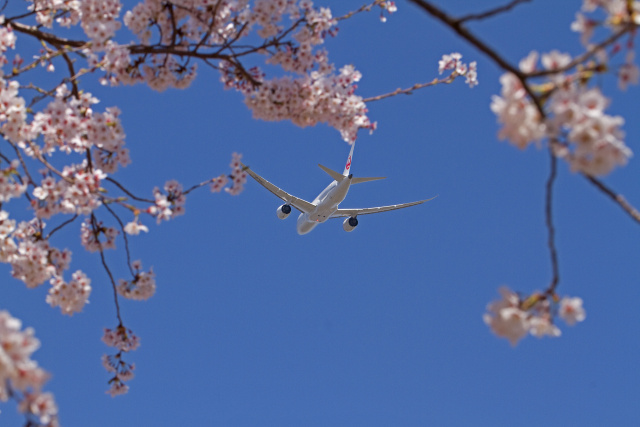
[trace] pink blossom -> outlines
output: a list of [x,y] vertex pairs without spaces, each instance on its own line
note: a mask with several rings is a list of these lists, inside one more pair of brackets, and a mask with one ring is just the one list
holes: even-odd
[[138,235],[141,231],[148,232],[148,227],[145,226],[139,222],[137,218],[133,221],[132,221],[125,225],[124,230],[127,234],[134,235]]
[[133,279],[129,281],[121,279],[116,289],[118,293],[126,298],[137,300],[144,300],[148,299],[154,295],[156,288],[155,275],[152,268],[147,272],[141,271],[142,265],[140,261],[136,261],[131,265],[136,271]]
[[503,299],[490,303],[487,307],[488,312],[483,316],[483,320],[497,336],[507,338],[513,346],[517,345],[518,341],[526,335],[529,329],[529,325],[526,312],[519,308],[519,297],[505,286],[499,289]]
[[22,329],[22,324],[20,320],[13,317],[6,311],[0,311],[0,401],[7,401],[9,397],[7,386],[22,391],[25,396],[18,408],[21,412],[34,414],[44,423],[55,420],[57,415],[57,405],[56,407],[52,393],[41,393],[41,389],[49,376],[31,357],[32,353],[39,348],[40,342],[35,338],[33,328]]
[[546,70],[557,70],[562,68],[569,64],[571,60],[571,56],[568,54],[559,52],[558,50],[553,50],[548,53],[542,54],[541,59],[542,64]]
[[109,346],[114,347],[123,352],[127,352],[136,350],[140,344],[139,338],[129,329],[119,325],[117,328],[113,330],[106,328],[104,330],[104,334],[102,339],[105,344]]
[[565,296],[560,302],[559,314],[562,319],[569,325],[573,325],[577,322],[583,321],[586,317],[586,313],[583,307],[582,308],[583,301],[581,298],[577,297],[570,298]]
[[72,276],[72,280],[67,283],[60,277],[55,277],[50,280],[52,286],[46,298],[46,302],[53,307],[59,306],[63,314],[72,315],[77,312],[80,312],[88,300],[91,290],[91,280],[82,272],[78,270]]
[[522,150],[532,143],[541,140],[545,135],[545,124],[541,122],[540,114],[535,106],[528,98],[525,90],[521,83],[515,75],[508,73],[501,75],[500,80],[502,87],[501,96],[492,96],[491,110],[498,116],[498,121],[503,125],[498,134],[499,139],[503,140],[507,139],[516,146]]

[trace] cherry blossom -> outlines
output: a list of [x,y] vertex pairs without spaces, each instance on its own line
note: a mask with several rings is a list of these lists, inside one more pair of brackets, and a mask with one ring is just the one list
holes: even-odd
[[483,315],[483,320],[498,337],[505,338],[514,346],[529,333],[539,339],[545,336],[556,337],[561,336],[561,331],[553,322],[555,312],[569,325],[573,325],[578,321],[584,320],[585,314],[582,304],[582,299],[565,297],[560,300],[558,296],[535,292],[527,298],[523,298],[505,286],[499,289],[502,298],[487,305],[487,313]]
[[[93,252],[101,251],[105,249],[115,249],[115,240],[119,233],[119,231],[113,227],[104,227],[101,221],[95,222],[90,218],[88,218],[81,224],[81,242],[86,251]],[[101,241],[100,236],[105,236]]]
[[508,139],[512,144],[521,149],[528,147],[531,143],[539,141],[545,136],[546,127],[542,120],[540,114],[533,103],[528,98],[525,89],[515,75],[507,73],[500,76],[500,82],[502,85],[501,96],[493,95],[490,107],[493,112],[498,116],[498,122],[504,125],[497,134],[500,140]]
[[117,292],[126,298],[137,300],[145,300],[154,295],[156,289],[155,276],[152,268],[147,272],[142,271],[142,265],[140,261],[136,261],[131,265],[135,272],[133,280],[128,281],[121,279],[117,288]]
[[40,342],[34,335],[34,330],[30,328],[22,329],[21,321],[13,317],[6,311],[0,311],[0,401],[7,401],[11,395],[15,396],[16,391],[22,392],[23,396],[18,407],[19,411],[36,417],[41,424],[48,425],[57,425],[57,417],[58,409],[53,396],[50,392],[41,392],[42,388],[49,376],[31,357],[32,353],[39,348]]
[[102,355],[102,363],[106,370],[114,375],[109,381],[110,388],[106,392],[113,397],[127,393],[130,388],[123,382],[131,380],[134,376],[133,371],[136,365],[127,363],[123,359],[123,354],[137,349],[140,344],[139,338],[129,329],[120,325],[114,330],[105,328],[102,341],[109,346],[114,347],[119,351],[114,355]]
[[487,306],[488,313],[483,316],[484,321],[497,336],[507,338],[510,342],[513,347],[526,335],[529,329],[529,323],[526,312],[519,308],[519,299],[517,295],[504,286],[499,290],[502,296],[502,299],[492,303]]
[[[567,142],[553,147],[556,155],[565,159],[570,165],[572,170],[595,176],[608,174],[617,166],[624,166],[633,154],[624,142],[624,132],[620,129],[624,121],[620,116],[610,116],[604,112],[610,101],[603,96],[599,88],[588,88],[577,80],[562,73],[552,74],[550,78],[552,91],[547,106],[547,119],[543,122],[539,111],[532,101],[518,77],[510,73],[501,75],[502,91],[501,96],[494,96],[491,107],[503,126],[498,135],[500,139],[507,139],[519,148],[524,148],[533,143],[549,137],[559,141],[566,134]],[[557,51],[541,55],[542,66],[548,70],[560,70],[570,62],[570,57]],[[523,72],[530,73],[535,71],[539,53],[533,51],[519,63]]]
[[148,227],[147,227],[140,223],[137,217],[134,221],[129,222],[124,228],[124,230],[127,234],[132,235],[138,235],[141,231],[148,232]]
[[561,318],[570,325],[573,325],[577,322],[581,322],[586,318],[586,314],[584,309],[582,306],[583,302],[581,298],[577,297],[572,298],[564,297],[560,303],[559,314]]
[[139,338],[130,330],[120,325],[114,330],[106,328],[104,330],[104,334],[102,340],[108,346],[117,348],[120,351],[127,352],[135,350],[139,347],[140,343]]
[[626,56],[626,62],[620,68],[618,74],[618,86],[622,91],[626,90],[629,84],[637,85],[639,81],[640,77],[640,70],[637,65],[633,63],[635,55],[633,50],[629,50]]
[[82,272],[78,270],[72,276],[72,280],[67,283],[60,277],[55,277],[51,279],[52,288],[46,298],[46,302],[53,307],[59,306],[63,314],[72,315],[76,312],[80,312],[88,300],[91,290],[91,280]]

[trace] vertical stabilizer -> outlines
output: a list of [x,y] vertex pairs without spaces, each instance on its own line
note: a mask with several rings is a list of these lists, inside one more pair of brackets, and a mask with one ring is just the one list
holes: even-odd
[[354,141],[351,148],[348,159],[347,160],[343,174],[345,176],[349,176],[347,175],[351,174],[351,169],[352,157],[355,145],[355,141]]

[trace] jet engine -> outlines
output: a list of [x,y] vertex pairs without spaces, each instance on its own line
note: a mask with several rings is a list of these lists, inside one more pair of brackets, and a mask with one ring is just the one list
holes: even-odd
[[343,225],[343,229],[348,232],[349,232],[353,231],[358,224],[358,222],[357,218],[353,217],[349,217],[344,220]]
[[284,219],[288,217],[292,210],[290,205],[286,204],[284,204],[277,208],[277,215],[279,219]]

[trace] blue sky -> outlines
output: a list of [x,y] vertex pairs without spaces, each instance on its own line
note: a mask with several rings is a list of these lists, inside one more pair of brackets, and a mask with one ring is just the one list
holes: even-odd
[[[588,319],[572,328],[561,322],[562,338],[526,338],[515,348],[493,335],[481,320],[487,303],[497,298],[497,288],[505,284],[524,293],[547,287],[551,274],[544,222],[544,185],[550,168],[547,150],[520,150],[496,139],[498,127],[489,107],[491,95],[499,93],[500,70],[474,49],[413,6],[399,1],[399,11],[382,24],[375,11],[341,23],[339,35],[325,44],[336,66],[351,63],[364,74],[357,91],[367,97],[434,79],[441,55],[458,51],[466,61],[477,61],[480,85],[470,90],[461,80],[370,104],[370,117],[380,125],[375,133],[360,132],[351,169],[356,176],[388,176],[386,180],[354,186],[341,207],[369,207],[439,197],[420,207],[363,217],[354,233],[345,233],[339,220],[329,221],[304,237],[296,234],[294,216],[282,222],[275,215],[279,200],[250,179],[242,195],[210,194],[206,188],[187,197],[187,215],[160,226],[146,218],[150,233],[130,239],[133,258],[155,268],[158,290],[147,302],[122,302],[124,323],[141,337],[141,348],[127,357],[138,366],[129,394],[113,399],[105,394],[108,378],[99,357],[110,350],[101,342],[102,328],[117,326],[110,285],[96,255],[82,252],[74,229],[53,243],[73,250],[72,270],[83,269],[92,279],[91,303],[79,314],[67,318],[44,303],[47,285],[32,291],[9,277],[9,266],[0,265],[6,284],[0,288],[1,307],[33,327],[43,346],[33,357],[53,375],[46,388],[55,393],[64,426],[210,425],[215,426],[497,426],[634,425],[640,415],[639,335],[638,239],[640,228],[593,186],[561,162],[554,200],[560,268],[559,294],[583,297]],[[145,87],[102,88],[89,75],[85,86],[101,100],[101,107],[119,105],[133,164],[116,175],[138,194],[151,195],[151,189],[174,177],[187,186],[227,171],[231,152],[242,152],[244,162],[278,186],[310,201],[330,182],[318,163],[340,171],[350,150],[337,131],[322,125],[302,130],[290,124],[255,121],[237,93],[222,90],[218,75],[203,68],[190,90],[156,93]],[[509,14],[470,27],[514,64],[533,49],[580,53],[579,38],[568,28],[581,2],[540,0],[519,7]],[[596,81],[613,100],[609,112],[625,116],[626,145],[638,153],[637,86],[621,94],[611,76]],[[637,159],[605,178],[606,183],[640,205]],[[1,406],[0,426],[21,422],[10,403]],[[477,10],[464,1],[447,1],[446,10],[455,15]],[[335,16],[360,6],[359,2],[331,1]],[[116,273],[125,271],[122,251],[107,254]],[[482,8],[503,3],[487,0]]]

